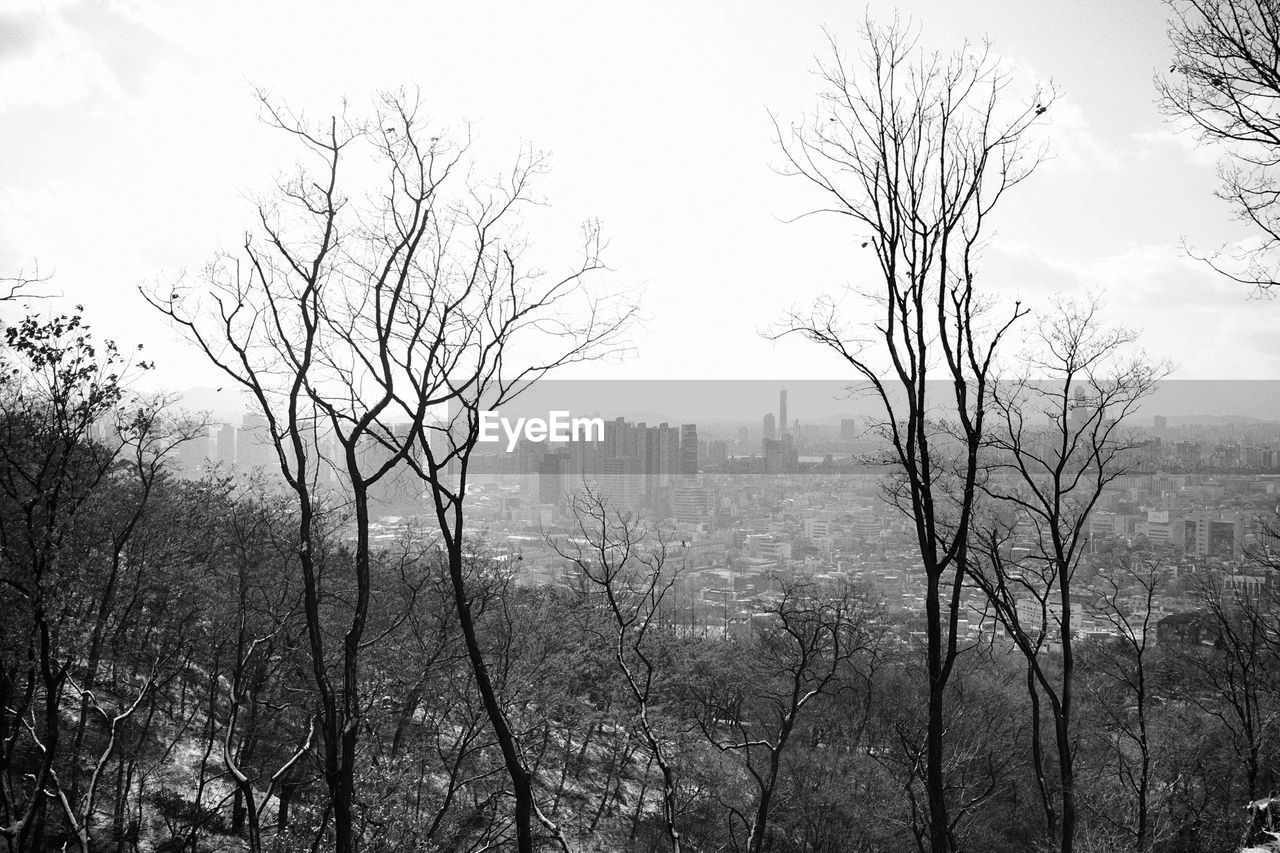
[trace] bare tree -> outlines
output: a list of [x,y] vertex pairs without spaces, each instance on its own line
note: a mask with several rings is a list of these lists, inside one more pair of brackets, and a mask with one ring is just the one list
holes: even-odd
[[[203,293],[176,286],[170,293],[143,293],[150,303],[174,322],[250,398],[264,421],[266,436],[283,479],[298,501],[296,552],[304,580],[306,622],[327,786],[332,803],[336,850],[356,850],[352,811],[356,749],[360,728],[359,656],[370,603],[369,488],[387,475],[407,450],[370,460],[365,452],[387,426],[379,418],[389,406],[386,398],[366,403],[351,375],[364,354],[342,344],[370,330],[354,326],[359,315],[343,314],[375,291],[378,300],[386,294],[377,284],[395,280],[406,244],[365,229],[356,212],[348,223],[339,167],[345,151],[365,137],[364,127],[334,118],[320,129],[277,109],[263,96],[268,122],[293,137],[322,164],[319,175],[302,174],[279,185],[278,199],[258,205],[261,242],[247,236],[243,248],[246,270],[231,259],[216,260],[207,273]],[[345,478],[355,516],[356,539],[347,572],[355,587],[336,671],[330,654],[329,617],[323,608],[321,528],[327,504],[333,501],[325,482],[332,466]],[[293,209],[294,217],[281,214],[280,205]],[[324,445],[331,433],[336,453]]]
[[1280,6],[1272,0],[1165,0],[1171,12],[1169,35],[1175,57],[1168,73],[1156,76],[1156,85],[1163,113],[1190,126],[1203,142],[1222,146],[1229,157],[1219,168],[1220,188],[1217,195],[1231,206],[1235,217],[1254,228],[1261,243],[1229,253],[1224,248],[1204,259],[1213,269],[1243,284],[1266,291],[1276,286],[1280,240],[1280,210],[1276,169],[1280,161],[1280,65]]
[[[271,639],[269,635],[250,639],[247,649],[238,649],[238,657],[232,676],[228,718],[223,728],[222,759],[245,810],[248,826],[248,847],[251,853],[262,853],[261,819],[277,786],[312,748],[317,728],[315,714],[307,722],[305,739],[267,778],[260,798],[256,795],[255,784],[260,783],[259,774],[252,774],[244,765],[239,754],[241,750],[236,746],[237,737],[243,738],[237,730],[237,722],[244,707],[257,701],[246,683],[256,663],[254,659],[260,648]],[[242,626],[241,643],[244,639],[244,631]]]
[[[306,592],[305,611],[338,851],[356,849],[352,818],[354,774],[361,713],[359,663],[371,600],[370,488],[387,478],[413,472],[425,483],[448,557],[455,605],[476,681],[512,780],[519,850],[532,850],[533,787],[488,672],[471,613],[466,579],[463,510],[467,461],[478,437],[479,411],[506,403],[555,366],[596,354],[615,338],[624,317],[603,320],[581,281],[599,268],[599,229],[587,226],[582,261],[551,282],[520,264],[519,209],[531,203],[531,184],[545,168],[541,156],[525,151],[509,174],[486,183],[467,177],[467,143],[455,145],[428,129],[411,99],[396,93],[381,96],[371,121],[359,122],[336,117],[316,125],[263,101],[267,122],[295,138],[317,165],[281,184],[275,201],[258,206],[261,241],[245,240],[246,269],[226,258],[212,267],[203,296],[181,290],[148,296],[257,404],[287,485],[299,501],[298,554]],[[332,467],[354,515],[355,538],[347,570],[353,593],[336,669],[332,672],[318,567],[317,530],[332,490],[325,483]],[[362,152],[382,173],[366,204],[354,204]],[[448,406],[455,416],[438,430],[433,413]],[[569,317],[575,307],[584,319]]]
[[737,802],[730,788],[724,801],[732,818],[729,822],[736,849],[757,853],[770,849],[770,818],[780,796],[784,758],[801,719],[816,702],[838,691],[851,666],[877,648],[870,622],[872,610],[862,593],[847,586],[833,589],[805,581],[785,581],[777,577],[778,589],[759,605],[764,623],[752,626],[752,632],[743,643],[718,643],[709,661],[720,672],[708,673],[690,688],[695,702],[695,720],[707,743],[739,767],[751,795],[745,805]]
[[1274,789],[1276,774],[1268,755],[1275,745],[1274,731],[1280,722],[1280,706],[1277,702],[1273,668],[1275,664],[1275,624],[1267,601],[1231,587],[1224,578],[1205,573],[1196,579],[1193,590],[1210,633],[1211,644],[1179,648],[1176,662],[1182,674],[1190,676],[1189,699],[1225,730],[1239,767],[1243,768],[1249,800],[1255,799]]
[[588,229],[583,263],[562,277],[547,283],[521,269],[503,231],[503,223],[525,199],[528,181],[542,168],[538,160],[521,164],[518,175],[498,196],[484,200],[470,226],[476,263],[454,292],[432,299],[439,316],[421,318],[425,325],[439,329],[441,345],[430,349],[418,376],[412,378],[411,393],[419,399],[446,405],[450,415],[441,423],[418,423],[413,434],[413,454],[405,458],[428,487],[428,497],[443,541],[459,623],[478,688],[512,782],[517,850],[532,851],[534,819],[565,844],[561,831],[535,804],[532,776],[490,672],[472,610],[473,591],[469,589],[466,564],[468,530],[464,511],[471,457],[480,437],[481,413],[512,402],[536,380],[558,367],[608,352],[632,313],[626,309],[603,317],[593,299],[575,319],[564,313],[568,304],[583,296],[582,279],[599,268],[597,231]]
[[675,853],[681,851],[681,835],[676,825],[678,785],[669,742],[661,734],[654,718],[656,664],[650,639],[665,598],[677,580],[678,567],[668,567],[670,541],[661,530],[647,531],[636,516],[616,510],[596,488],[590,486],[573,496],[571,509],[578,533],[565,543],[550,539],[554,551],[577,567],[605,612],[613,630],[613,657],[637,710],[640,733],[661,776],[663,816],[670,849]]
[[845,323],[834,299],[824,299],[809,312],[791,314],[779,334],[796,333],[833,351],[849,365],[884,411],[882,428],[899,481],[893,498],[911,520],[924,568],[929,697],[925,780],[931,849],[937,853],[955,849],[946,799],[944,727],[946,686],[958,651],[957,627],[981,469],[980,456],[990,405],[993,361],[1006,332],[1025,313],[1019,304],[992,320],[990,304],[977,285],[977,262],[988,219],[1006,192],[1025,180],[1041,158],[1030,146],[1029,133],[1049,107],[1053,93],[1036,90],[1025,105],[1004,109],[1009,79],[985,50],[966,46],[949,59],[917,52],[915,32],[898,22],[883,27],[867,21],[860,68],[851,67],[833,41],[831,62],[819,68],[825,86],[818,109],[808,123],[777,134],[790,172],[818,188],[830,201],[822,210],[850,218],[855,241],[871,251],[877,264],[877,284],[863,292],[873,304],[874,317],[860,330]]
[[[1149,851],[1161,835],[1157,832],[1154,755],[1151,719],[1154,689],[1151,657],[1155,643],[1156,607],[1162,580],[1160,568],[1151,561],[1137,559],[1125,554],[1113,565],[1099,570],[1104,595],[1092,612],[1109,622],[1116,637],[1092,648],[1089,663],[1096,675],[1090,688],[1118,740],[1115,750],[1116,776],[1133,800],[1127,815],[1131,820],[1122,825],[1131,834],[1134,850]],[[1120,817],[1111,810],[1099,817],[1113,825],[1121,824]]]
[[[48,796],[55,797],[60,805],[81,853],[90,853],[92,840],[92,824],[95,814],[96,800],[100,779],[115,750],[120,726],[133,715],[152,688],[152,679],[147,679],[132,703],[118,713],[112,714],[102,707],[97,698],[88,690],[80,689],[82,699],[104,722],[106,729],[106,741],[100,753],[93,762],[91,772],[82,796],[78,795],[75,786],[65,785],[56,769],[51,767],[49,771],[50,788]],[[26,724],[33,742],[42,753],[47,749],[38,732],[33,715],[32,720]]]
[[[454,208],[445,228],[436,218],[432,250],[440,265],[434,275],[405,274],[407,293],[397,310],[383,309],[390,332],[380,346],[382,370],[369,373],[380,394],[419,415],[440,406],[446,413],[444,419],[413,418],[410,430],[381,437],[424,482],[444,549],[459,625],[476,684],[512,785],[517,850],[530,852],[534,847],[533,822],[538,821],[564,848],[567,844],[560,829],[535,803],[533,775],[508,717],[472,610],[475,597],[468,568],[469,533],[464,512],[472,453],[480,439],[481,413],[513,402],[538,379],[570,363],[601,358],[619,351],[619,337],[635,312],[631,305],[587,287],[588,278],[604,268],[598,256],[603,244],[597,223],[584,226],[581,259],[559,275],[547,275],[523,261],[524,240],[518,230],[520,210],[533,203],[532,185],[546,168],[543,156],[526,151],[506,177],[488,185],[468,185],[464,206]],[[395,151],[418,133],[414,114],[401,110],[399,132],[384,144]],[[427,162],[415,143],[409,143],[417,162]]]
[[117,431],[122,439],[118,454],[115,476],[132,484],[130,500],[117,505],[118,516],[109,520],[104,575],[95,594],[81,686],[82,704],[71,751],[70,788],[76,789],[79,773],[79,758],[90,711],[90,702],[97,684],[108,624],[125,573],[126,553],[152,507],[153,497],[168,476],[168,467],[179,445],[194,439],[205,426],[200,420],[186,416],[172,417],[167,412],[173,403],[165,394],[141,401],[128,412]]
[[[1033,720],[1033,761],[1049,834],[1064,853],[1072,851],[1076,826],[1074,739],[1071,729],[1075,678],[1073,579],[1089,537],[1089,517],[1108,485],[1140,463],[1138,440],[1128,432],[1128,421],[1168,368],[1128,351],[1136,336],[1129,330],[1105,327],[1098,318],[1097,300],[1082,304],[1060,303],[1057,313],[1040,322],[1033,349],[1023,359],[1027,372],[1012,381],[996,383],[991,397],[997,421],[988,434],[989,468],[981,490],[996,501],[994,513],[1003,517],[984,529],[984,559],[974,562],[970,575],[991,603],[995,615],[1026,659]],[[1054,807],[1046,779],[1041,743],[1040,695],[1049,703],[1059,774],[1061,814]],[[1059,649],[1060,665],[1051,669],[1044,661],[1053,645]],[[1015,556],[1013,546],[1024,541],[1027,549]],[[1031,604],[1029,618],[1020,611],[1020,603]]]

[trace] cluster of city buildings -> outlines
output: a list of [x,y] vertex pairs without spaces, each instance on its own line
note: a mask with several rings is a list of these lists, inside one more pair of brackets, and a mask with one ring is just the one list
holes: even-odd
[[[729,632],[750,622],[755,605],[777,575],[802,576],[833,584],[851,583],[870,595],[905,639],[922,631],[923,573],[910,520],[883,498],[884,468],[866,461],[874,442],[866,423],[850,417],[802,425],[789,417],[787,391],[780,391],[777,409],[763,416],[759,432],[743,424],[700,435],[698,425],[608,419],[593,439],[558,444],[521,438],[510,447],[477,445],[468,464],[469,517],[498,553],[518,562],[517,580],[526,584],[575,582],[574,566],[561,555],[566,537],[572,536],[572,496],[589,486],[614,507],[664,532],[683,571],[669,601],[670,619],[690,630]],[[1273,592],[1274,579],[1256,563],[1258,552],[1280,551],[1274,532],[1280,521],[1280,426],[1260,423],[1244,428],[1193,424],[1173,427],[1158,417],[1142,436],[1128,472],[1112,481],[1088,517],[1086,547],[1079,564],[1076,595],[1082,603],[1071,629],[1080,636],[1114,632],[1114,623],[1087,606],[1091,597],[1116,596],[1105,569],[1118,550],[1158,566],[1161,583],[1148,624],[1165,625],[1167,638],[1179,639],[1178,621],[1196,608],[1192,582],[1211,573],[1230,594],[1261,598]],[[243,472],[275,463],[262,420],[248,415],[239,427],[215,424],[202,439],[183,446],[178,464],[193,475],[214,465]],[[383,535],[426,511],[422,479],[401,465],[373,490],[378,525]],[[974,589],[965,591],[960,631],[975,636],[994,629],[990,611]],[[1029,625],[1055,617],[1055,609],[1029,598],[1019,601],[1019,616]],[[1145,600],[1136,588],[1118,596],[1123,606],[1146,608]],[[1036,544],[1029,539],[1009,543],[1023,558],[1034,555]],[[377,458],[386,448],[371,445],[366,452]]]

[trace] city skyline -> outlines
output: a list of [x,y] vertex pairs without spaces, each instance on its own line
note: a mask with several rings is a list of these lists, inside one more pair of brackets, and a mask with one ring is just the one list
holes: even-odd
[[[755,431],[766,413],[779,414],[777,395],[785,389],[800,408],[790,408],[800,421],[838,426],[842,418],[875,416],[881,411],[863,383],[852,385],[841,380],[711,380],[697,379],[612,381],[545,378],[504,408],[514,416],[543,415],[554,410],[566,410],[577,416],[625,417],[632,420],[680,422],[683,418],[706,424],[748,425]],[[1280,380],[1165,380],[1159,383],[1134,418],[1147,425],[1156,417],[1172,418],[1175,425],[1186,419],[1208,424],[1230,420],[1280,422]],[[236,406],[226,388],[187,388],[182,405],[194,412],[209,411],[219,423],[239,419],[250,400]],[[946,387],[940,379],[937,388]]]

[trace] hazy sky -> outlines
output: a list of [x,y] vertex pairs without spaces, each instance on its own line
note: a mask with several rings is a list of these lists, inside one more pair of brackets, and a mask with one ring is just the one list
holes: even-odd
[[[135,287],[195,274],[217,248],[234,248],[252,217],[248,198],[293,163],[293,154],[256,121],[255,85],[316,116],[334,110],[345,96],[358,109],[380,88],[417,85],[427,110],[444,129],[474,122],[484,168],[502,169],[524,141],[550,152],[553,171],[538,188],[552,205],[532,223],[542,257],[572,257],[577,223],[598,216],[606,230],[614,284],[640,290],[647,321],[630,335],[637,355],[623,363],[590,368],[591,375],[652,378],[837,378],[844,372],[827,354],[801,342],[771,343],[758,334],[785,310],[868,274],[846,220],[782,221],[821,202],[803,186],[778,175],[770,109],[785,121],[800,117],[815,101],[814,57],[824,52],[823,26],[853,50],[864,7],[851,2],[435,3],[74,2],[6,0],[0,18],[0,272],[39,264],[68,303],[81,302],[97,328],[125,343],[144,342],[161,363],[160,380],[173,387],[213,382],[211,373],[139,299]],[[1247,237],[1214,197],[1216,151],[1198,149],[1163,122],[1154,104],[1152,74],[1169,66],[1162,5],[1144,0],[1044,3],[872,2],[878,19],[899,10],[921,22],[927,42],[944,47],[987,36],[1024,85],[1051,79],[1062,92],[1047,133],[1055,158],[1008,199],[985,257],[986,285],[1040,307],[1051,294],[1103,291],[1111,318],[1142,328],[1147,350],[1178,362],[1178,378],[1280,378],[1280,302],[1261,302],[1182,257],[1181,238],[1206,248]]]

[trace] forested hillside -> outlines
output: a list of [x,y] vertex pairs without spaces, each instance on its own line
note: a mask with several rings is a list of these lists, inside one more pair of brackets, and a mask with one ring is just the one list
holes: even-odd
[[[352,583],[335,568],[348,564],[354,535],[350,511],[338,498],[318,509],[315,600],[300,580],[296,504],[271,483],[231,477],[177,478],[165,463],[194,427],[161,400],[136,394],[129,383],[145,363],[96,340],[78,317],[22,321],[9,330],[4,359],[3,465],[3,834],[11,850],[329,850],[334,828],[321,748],[316,669],[332,673],[341,665],[341,631],[355,605]],[[592,850],[654,849],[842,851],[910,849],[924,831],[919,803],[926,719],[922,651],[857,587],[774,577],[748,625],[692,633],[663,608],[682,568],[680,541],[588,494],[574,504],[579,527],[557,539],[574,581],[551,587],[517,586],[510,563],[489,554],[481,538],[466,543],[466,591],[496,690],[535,788],[538,847]],[[1210,607],[1209,635],[1229,642],[1155,644],[1151,626],[1131,622],[1143,597],[1168,580],[1117,550],[1106,561],[1116,596],[1088,604],[1125,628],[1125,636],[1077,646],[1077,724],[1072,741],[1081,849],[1224,850],[1241,840],[1244,805],[1274,786],[1277,628],[1268,602]],[[369,607],[355,711],[353,833],[364,850],[483,850],[502,844],[512,831],[509,783],[461,639],[437,535],[425,526],[371,551]],[[1003,633],[963,650],[948,688],[948,774],[955,832],[972,850],[1034,849],[1061,796],[1053,750],[1032,737],[1052,709],[1029,702],[1027,661]],[[327,633],[309,637],[304,613],[314,606]],[[1036,666],[1059,669],[1061,655],[1043,654]]]

